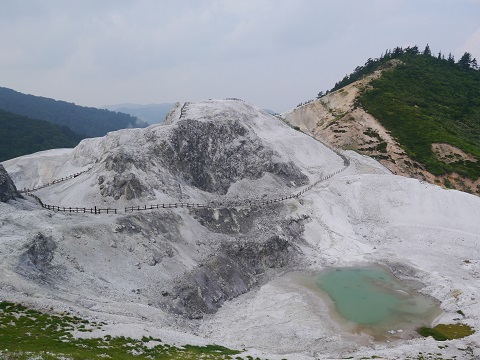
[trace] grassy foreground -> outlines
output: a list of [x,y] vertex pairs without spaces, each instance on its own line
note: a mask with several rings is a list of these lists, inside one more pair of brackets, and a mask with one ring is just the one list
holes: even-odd
[[145,337],[140,340],[123,337],[113,337],[106,335],[100,338],[84,339],[72,337],[71,331],[89,332],[100,329],[107,324],[89,321],[69,314],[62,316],[42,313],[11,302],[0,302],[0,359],[35,359],[39,360],[64,359],[190,359],[243,359],[239,357],[233,357],[241,352],[216,345],[203,346],[205,347],[187,345],[182,347],[171,346],[151,337]]

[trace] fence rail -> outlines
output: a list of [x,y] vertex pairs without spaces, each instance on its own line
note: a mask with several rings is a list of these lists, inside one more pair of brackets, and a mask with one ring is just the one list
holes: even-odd
[[[280,197],[269,199],[251,198],[235,201],[213,201],[209,203],[167,203],[131,206],[123,208],[125,213],[137,211],[153,210],[158,209],[185,208],[209,208],[214,209],[230,207],[242,207],[263,206],[288,200],[298,198],[319,184],[320,182],[325,181],[347,169],[350,165],[350,160],[338,150],[328,147],[337,155],[343,159],[343,167],[338,170],[323,177],[296,193],[290,194],[285,194]],[[32,192],[76,177],[91,170],[92,167],[84,171],[59,179],[54,180],[49,183],[33,189],[25,189],[20,192],[32,197],[44,208],[48,210],[59,212],[94,214],[116,214],[121,213],[117,208],[100,208],[95,206],[90,208],[82,207],[69,207],[45,204],[37,195],[32,194]],[[180,118],[185,115],[189,103],[187,102],[182,106]],[[324,145],[328,146],[320,140],[316,139]]]
[[18,191],[21,193],[30,193],[44,188],[70,179],[75,178],[91,170],[93,168],[91,167],[81,172],[70,175],[66,177],[63,177],[59,179],[55,179],[53,180],[49,183],[42,185],[38,187],[35,187],[31,189],[25,188],[21,190]]
[[[300,197],[321,182],[327,180],[343,171],[350,165],[350,161],[342,154],[338,153],[344,161],[344,167],[323,177],[296,193],[292,194],[285,194],[280,197],[269,199],[251,198],[235,201],[229,201],[217,202],[213,201],[209,203],[167,203],[131,206],[123,208],[125,213],[139,211],[160,209],[183,208],[213,208],[211,209],[230,207],[241,207],[264,206]],[[33,197],[44,208],[51,211],[60,212],[92,214],[117,214],[121,212],[115,208],[100,208],[95,206],[90,208],[82,207],[69,207],[45,204],[38,196],[33,194],[27,190],[26,195]],[[77,176],[82,173],[79,173],[66,178],[72,178]],[[59,180],[51,183],[52,184],[59,182]],[[33,189],[38,190],[39,188]]]
[[185,115],[188,109],[188,107],[190,103],[191,102],[185,102],[182,107],[180,111],[180,114],[179,119],[183,118],[184,116],[185,118]]

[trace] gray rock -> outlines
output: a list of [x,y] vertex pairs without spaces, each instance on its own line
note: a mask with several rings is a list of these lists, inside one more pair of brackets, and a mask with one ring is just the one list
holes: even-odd
[[13,182],[4,167],[0,163],[0,202],[6,202],[10,200],[12,200],[16,198],[23,198],[17,190]]
[[172,131],[169,141],[165,141],[156,148],[157,157],[163,160],[170,172],[179,176],[187,183],[197,188],[212,193],[225,195],[232,184],[242,179],[259,179],[266,173],[271,173],[278,176],[286,183],[293,183],[297,186],[302,186],[308,183],[308,179],[295,164],[276,161],[275,151],[265,146],[260,138],[246,128],[239,120],[219,122],[204,122],[187,119],[177,123],[177,127]]
[[52,264],[57,250],[57,245],[51,236],[46,236],[39,232],[32,240],[29,245],[28,248],[20,257],[17,265],[16,272],[28,278],[33,279],[38,282],[51,284],[56,283],[62,280],[65,274],[65,269],[61,266]]
[[163,305],[168,311],[179,314],[192,319],[202,318],[206,313],[214,313],[221,307],[224,302],[247,292],[253,287],[262,283],[266,270],[277,271],[288,267],[295,262],[295,258],[298,254],[287,240],[278,236],[274,236],[261,243],[249,241],[238,244],[235,242],[222,245],[219,253],[214,256],[202,266],[197,268],[184,278],[181,284],[172,289],[171,294],[176,294],[171,302],[164,302]]
[[[250,210],[245,212],[234,209],[221,209],[217,217],[213,217],[209,211],[193,211],[194,215],[201,224],[211,231],[217,234],[225,234],[223,240],[207,259],[177,281],[177,285],[170,289],[161,302],[161,306],[167,311],[193,319],[202,318],[205,314],[214,313],[221,307],[224,302],[247,292],[251,289],[262,284],[276,274],[292,269],[301,262],[301,252],[296,244],[303,242],[304,225],[310,218],[305,215],[298,217],[284,219],[282,215],[289,211],[284,205],[278,204],[267,208]],[[279,215],[278,220],[271,216],[275,213]]]
[[144,196],[154,193],[139,181],[135,174],[131,173],[123,174],[115,174],[111,180],[106,180],[104,176],[100,176],[98,179],[98,183],[100,184],[100,189],[102,196],[106,197],[110,196],[117,200],[123,196],[126,200],[130,200]]

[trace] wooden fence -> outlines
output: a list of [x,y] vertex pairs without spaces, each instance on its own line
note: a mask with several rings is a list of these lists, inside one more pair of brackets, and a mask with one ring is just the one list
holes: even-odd
[[25,188],[21,190],[18,191],[21,193],[27,193],[39,190],[52,185],[77,177],[91,170],[93,168],[91,167],[81,172],[70,175],[66,177],[63,177],[59,179],[55,179],[51,182],[38,187],[35,187],[31,189]]
[[[264,206],[280,202],[299,197],[309,191],[321,182],[327,180],[345,170],[350,165],[350,161],[343,154],[337,153],[344,159],[344,167],[318,180],[294,194],[286,194],[276,198],[270,199],[251,198],[235,201],[212,202],[204,204],[200,203],[167,203],[132,206],[123,208],[125,213],[139,211],[162,209],[181,208],[209,208],[213,209],[233,207],[243,207]],[[57,212],[79,213],[90,214],[117,214],[121,212],[115,208],[100,208],[95,206],[90,208],[82,207],[69,207],[45,204],[39,197],[30,192],[40,188],[35,189],[25,191],[26,195],[33,197],[45,209]],[[78,176],[80,173],[50,183],[50,185]]]
[[117,208],[101,208],[94,206],[93,208],[77,207],[68,207],[44,204],[42,200],[37,196],[29,192],[25,194],[33,198],[45,209],[54,211],[58,212],[81,213],[100,214],[104,213],[109,214],[117,214]]
[[185,117],[185,115],[188,109],[188,104],[189,106],[190,102],[185,102],[182,107],[180,111],[180,114],[179,119],[180,119],[184,117]]
[[[350,160],[338,150],[331,148],[320,140],[313,138],[330,149],[336,154],[343,159],[343,167],[340,169],[321,178],[298,192],[293,194],[286,194],[276,198],[272,199],[249,198],[236,201],[223,201],[218,202],[214,201],[206,204],[196,203],[166,203],[150,205],[124,207],[124,213],[130,212],[161,209],[182,208],[209,208],[213,209],[233,207],[242,207],[263,206],[299,197],[316,186],[321,182],[325,181],[347,169],[350,165]],[[25,189],[20,192],[32,197],[39,202],[42,207],[48,210],[59,212],[94,214],[117,214],[121,212],[115,208],[99,208],[95,206],[90,208],[80,207],[68,207],[44,204],[42,200],[32,192],[76,177],[91,170],[92,168],[86,170],[63,178],[54,180],[49,183],[33,189]],[[180,119],[185,115],[189,103],[185,102],[181,109]]]

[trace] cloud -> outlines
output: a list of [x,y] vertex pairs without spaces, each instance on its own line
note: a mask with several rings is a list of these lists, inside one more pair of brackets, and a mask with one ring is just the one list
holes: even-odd
[[89,105],[125,102],[167,102],[231,96],[241,97],[260,106],[283,111],[333,86],[335,82],[371,57],[378,57],[385,49],[407,44],[423,48],[428,41],[433,52],[468,51],[478,57],[478,0],[370,0],[366,1],[350,0],[325,1],[313,0],[161,0],[70,0],[48,0],[12,1],[2,4],[0,15],[0,84],[21,91]]
[[[457,52],[459,56],[466,52],[467,52],[471,53],[473,57],[474,57],[478,60],[480,60],[480,27],[478,27],[475,32],[469,36],[467,40],[458,48]],[[480,4],[480,0],[478,1]]]

